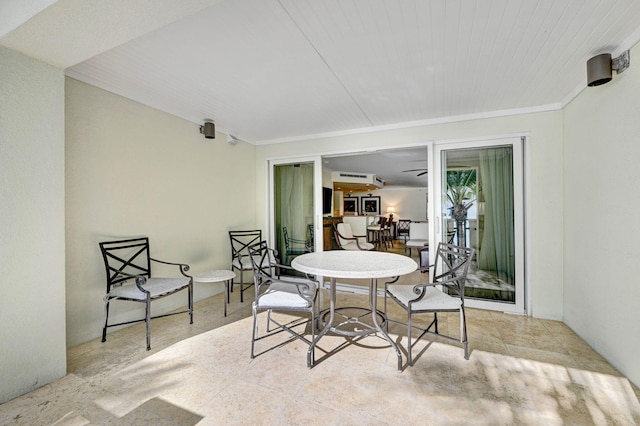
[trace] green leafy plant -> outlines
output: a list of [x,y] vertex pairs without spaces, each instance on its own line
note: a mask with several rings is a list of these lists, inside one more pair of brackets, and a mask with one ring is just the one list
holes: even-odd
[[457,221],[466,220],[468,210],[473,204],[475,200],[477,180],[476,181],[477,173],[475,169],[467,169],[463,170],[447,171],[446,177],[447,179],[447,187],[446,196],[451,205],[451,214],[453,219]]

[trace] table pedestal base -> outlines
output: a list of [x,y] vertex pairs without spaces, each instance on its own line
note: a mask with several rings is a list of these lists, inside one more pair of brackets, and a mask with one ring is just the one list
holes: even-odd
[[[372,323],[372,310],[369,308],[355,307],[343,307],[335,309],[334,325],[328,330],[336,334],[355,337],[356,336],[363,336],[371,334],[375,334],[378,330]],[[326,318],[332,313],[328,309],[320,313],[320,317],[322,321],[321,327],[324,327],[328,322]],[[386,317],[379,309],[376,313],[378,323],[383,327],[386,322]]]
[[[324,328],[320,331],[309,347],[307,355],[307,364],[308,368],[312,368],[315,361],[314,356],[315,347],[322,337],[329,331],[349,336],[358,336],[378,333],[382,335],[385,339],[395,351],[398,359],[398,371],[402,371],[402,358],[401,353],[397,345],[389,336],[382,326],[386,323],[386,318],[384,314],[377,310],[377,278],[370,279],[369,293],[370,297],[370,309],[364,308],[336,308],[336,278],[330,277],[330,307],[321,317],[325,324]],[[347,320],[335,326],[336,316],[340,316],[340,310],[356,310],[361,313],[365,312],[371,319],[373,326],[361,322],[357,316],[356,317],[341,315]],[[354,330],[350,332],[343,327],[347,324],[356,324],[364,327],[360,330]],[[327,314],[329,319],[325,321]],[[381,317],[381,321],[378,321],[378,317]]]

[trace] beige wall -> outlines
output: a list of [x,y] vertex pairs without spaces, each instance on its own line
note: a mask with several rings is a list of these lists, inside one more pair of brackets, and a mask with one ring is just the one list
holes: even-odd
[[526,150],[526,178],[527,182],[526,205],[526,262],[530,301],[530,314],[539,318],[562,319],[563,232],[562,197],[562,111],[554,111],[506,117],[459,122],[346,136],[258,146],[256,160],[258,191],[258,224],[266,229],[267,221],[267,188],[265,184],[267,174],[266,159],[299,155],[339,153],[349,149],[356,151],[374,147],[390,147],[438,141],[487,138],[500,135],[529,133],[530,137]]
[[[198,132],[200,126],[69,78],[66,83],[66,181],[67,189],[66,212],[67,272],[66,300],[67,304],[67,345],[73,345],[98,337],[101,332],[104,314],[105,272],[98,246],[98,241],[144,235],[150,237],[152,257],[189,263],[193,272],[209,269],[230,269],[230,246],[227,232],[231,229],[254,229],[255,222],[255,146],[242,142],[232,146],[227,143],[225,135],[220,134],[213,140],[206,139]],[[136,304],[120,302],[113,305],[110,315],[115,320],[140,318],[144,309]],[[186,303],[186,293],[181,292],[155,303],[155,312],[170,310]],[[222,284],[195,283],[196,300],[222,291]],[[198,311],[194,315],[194,327],[198,324]],[[144,346],[144,336],[140,335],[140,345]]]
[[609,361],[635,383],[640,385],[640,333],[637,328],[640,323],[640,288],[638,275],[634,269],[640,258],[640,232],[638,187],[640,180],[640,64],[632,58],[640,58],[640,45],[631,51],[632,66],[619,76],[615,72],[611,83],[584,90],[565,110],[565,151],[564,174],[565,221],[564,321]]
[[0,46],[0,272],[0,390],[0,403],[64,376],[66,372],[65,313],[64,180],[64,78],[63,71]]

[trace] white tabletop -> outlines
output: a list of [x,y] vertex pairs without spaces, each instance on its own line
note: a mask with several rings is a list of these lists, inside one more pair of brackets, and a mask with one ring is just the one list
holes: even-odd
[[339,278],[375,278],[392,277],[407,274],[416,270],[418,266],[414,260],[406,256],[386,252],[333,250],[303,254],[293,259],[291,266],[297,270],[310,274]]
[[236,277],[236,273],[228,270],[211,270],[202,272],[191,275],[195,281],[200,282],[217,282],[230,280]]

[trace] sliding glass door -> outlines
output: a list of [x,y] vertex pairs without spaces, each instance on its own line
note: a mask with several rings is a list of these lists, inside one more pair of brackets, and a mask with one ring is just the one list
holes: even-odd
[[465,289],[465,297],[468,306],[518,313],[525,312],[524,265],[522,140],[517,138],[440,146],[436,147],[436,185],[441,194],[436,200],[436,223],[439,240],[476,249]]
[[319,175],[321,178],[320,161],[314,158],[290,159],[279,161],[272,161],[270,171],[271,191],[270,198],[271,202],[270,223],[270,245],[277,249],[281,263],[289,266],[294,257],[304,253],[315,251],[317,246],[322,247],[322,236],[317,232],[318,224],[317,218],[321,217],[322,210],[318,215],[317,209],[321,209],[322,196]]

